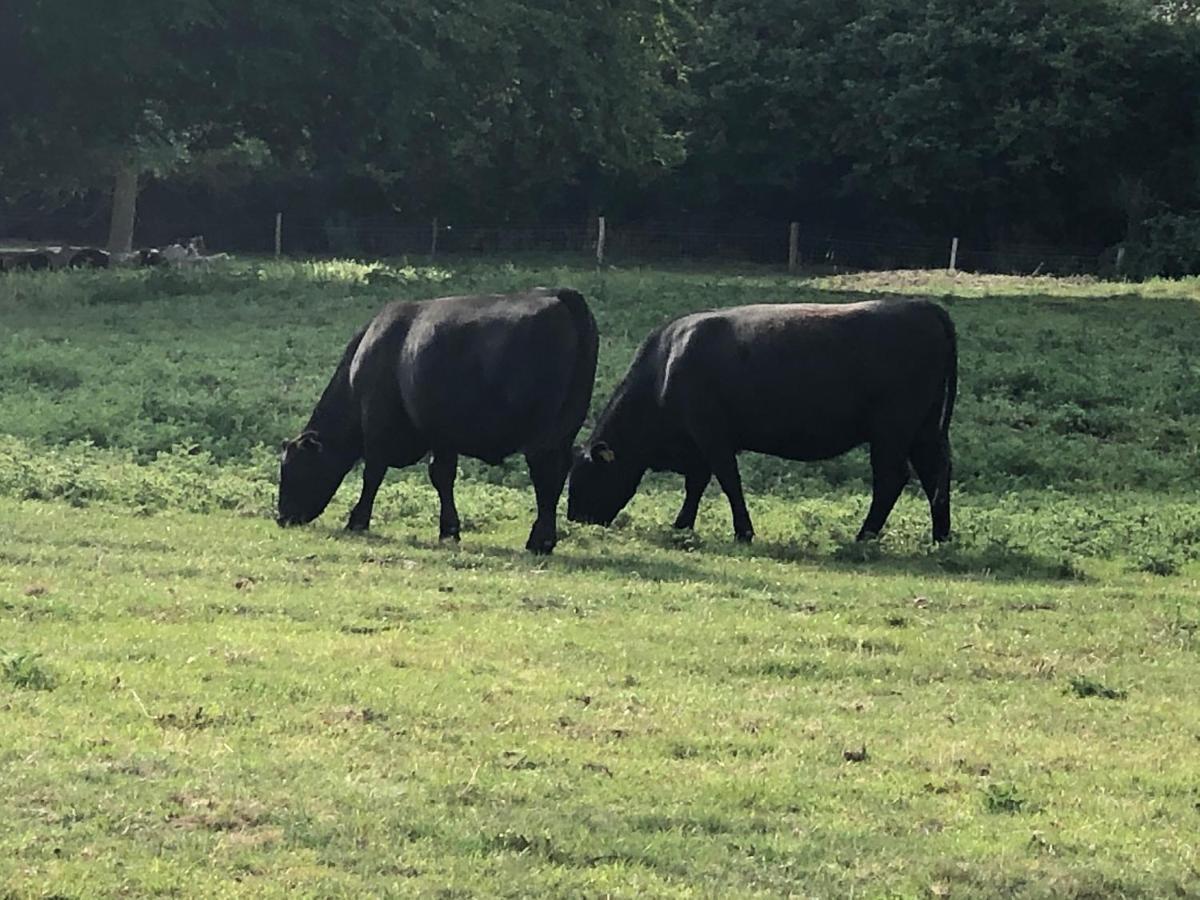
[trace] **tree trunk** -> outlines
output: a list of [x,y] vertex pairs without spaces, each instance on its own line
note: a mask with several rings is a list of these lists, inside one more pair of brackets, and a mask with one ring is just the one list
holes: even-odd
[[108,250],[111,255],[131,253],[134,226],[135,222],[139,172],[137,166],[131,163],[126,163],[116,172],[112,203],[112,212],[108,242]]

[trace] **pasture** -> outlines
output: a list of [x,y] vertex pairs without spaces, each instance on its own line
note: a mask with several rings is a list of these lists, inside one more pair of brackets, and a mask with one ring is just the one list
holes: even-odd
[[[1200,897],[1200,591],[1200,281],[1116,283],[901,272],[820,279],[693,270],[604,271],[464,262],[437,268],[342,262],[242,263],[208,271],[47,272],[0,277],[0,896],[921,896]],[[869,499],[865,453],[810,465],[746,456],[741,465],[758,537],[749,548],[733,543],[726,500],[710,485],[693,535],[670,530],[683,488],[677,476],[653,476],[609,530],[560,522],[561,543],[549,559],[522,551],[534,504],[521,459],[494,470],[466,461],[459,483],[462,545],[438,546],[436,500],[422,466],[388,476],[369,535],[341,531],[359,484],[352,474],[322,520],[284,531],[272,522],[277,444],[302,426],[351,333],[388,299],[563,283],[584,291],[602,331],[595,413],[650,327],[688,310],[775,300],[843,302],[876,293],[929,295],[949,308],[960,333],[952,543],[929,544],[927,503],[913,480],[877,544],[852,542]]]

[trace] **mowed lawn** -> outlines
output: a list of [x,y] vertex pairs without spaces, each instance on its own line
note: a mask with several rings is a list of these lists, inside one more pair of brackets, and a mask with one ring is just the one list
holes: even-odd
[[[263,262],[202,273],[46,273],[0,281],[0,897],[187,896],[1046,896],[1200,896],[1200,362],[1200,283],[1141,285],[905,273],[814,279],[704,271],[605,271],[468,263],[436,269],[380,264]],[[681,479],[654,476],[612,529],[568,525],[552,558],[523,553],[534,502],[522,466],[463,465],[461,546],[437,545],[435,497],[420,468],[390,476],[369,536],[340,531],[357,490],[354,474],[318,524],[284,531],[272,524],[274,446],[301,426],[351,332],[389,297],[511,289],[541,283],[574,284],[589,297],[603,333],[598,409],[648,328],[686,310],[771,300],[849,301],[867,293],[920,294],[944,301],[960,328],[960,396],[955,422],[955,542],[930,546],[927,506],[915,485],[902,497],[880,543],[852,542],[868,501],[865,453],[812,465],[742,458],[758,539],[748,548],[733,543],[725,499],[711,486],[695,535],[671,533]]]

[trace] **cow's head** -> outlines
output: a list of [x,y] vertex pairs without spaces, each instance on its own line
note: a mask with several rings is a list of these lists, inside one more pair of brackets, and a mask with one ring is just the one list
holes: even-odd
[[645,469],[632,460],[622,458],[601,440],[576,453],[570,476],[567,515],[570,521],[604,525],[608,526],[634,495]]
[[277,523],[282,526],[302,524],[312,521],[321,514],[336,492],[349,467],[339,455],[324,445],[315,431],[306,431],[298,437],[282,444]]

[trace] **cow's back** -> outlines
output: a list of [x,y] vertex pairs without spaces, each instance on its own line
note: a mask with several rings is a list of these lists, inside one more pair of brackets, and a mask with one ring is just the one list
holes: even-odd
[[659,405],[680,421],[708,418],[710,427],[721,428],[735,447],[799,459],[818,459],[837,455],[872,438],[872,431],[890,427],[907,427],[940,402],[951,349],[943,312],[932,302],[889,300],[850,304],[787,304],[746,306],[685,316],[663,328],[657,348]]
[[[539,289],[522,294],[443,298],[416,304],[404,304],[381,328],[378,338],[365,352],[386,365],[386,377],[375,379],[374,391],[395,391],[392,401],[433,450],[449,450],[491,461],[553,442],[578,429],[589,398],[595,366],[595,325],[578,294],[564,301],[558,292]],[[587,393],[580,404],[575,396],[585,383]],[[578,421],[570,426],[571,411],[578,406]],[[576,300],[586,319],[568,302]],[[586,357],[589,341],[592,348],[590,364]],[[580,377],[580,365],[591,371]]]

